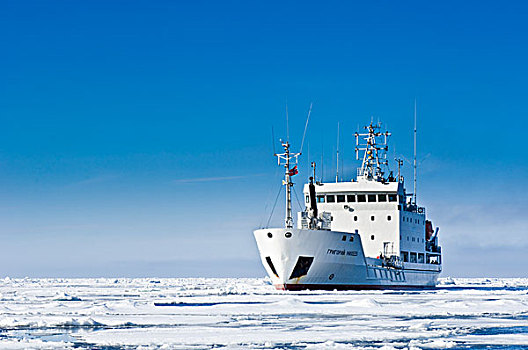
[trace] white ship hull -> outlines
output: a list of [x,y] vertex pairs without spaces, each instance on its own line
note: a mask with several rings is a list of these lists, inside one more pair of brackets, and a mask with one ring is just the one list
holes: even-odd
[[[433,264],[405,262],[400,268],[388,267],[382,259],[365,257],[364,251],[360,235],[356,233],[321,230],[312,230],[276,228],[255,230],[254,234],[263,264],[274,285],[278,289],[288,290],[315,289],[341,290],[356,289],[393,289],[416,288],[434,288],[442,265]],[[299,257],[304,257],[305,265],[299,276]],[[306,261],[311,262],[306,271]]]

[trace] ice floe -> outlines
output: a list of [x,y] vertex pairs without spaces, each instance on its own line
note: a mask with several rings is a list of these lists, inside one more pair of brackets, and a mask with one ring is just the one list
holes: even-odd
[[437,289],[425,291],[316,291],[288,292],[275,290],[268,279],[222,279],[218,278],[172,279],[147,278],[143,279],[120,278],[116,279],[26,279],[0,278],[0,349],[98,348],[129,349],[206,349],[217,347],[232,349],[434,349],[485,347],[517,348],[528,344],[528,279],[475,279],[443,278]]

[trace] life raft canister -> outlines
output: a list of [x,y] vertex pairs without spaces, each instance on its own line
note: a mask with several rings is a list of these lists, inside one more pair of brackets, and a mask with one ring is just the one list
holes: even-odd
[[425,224],[426,232],[426,237],[427,241],[429,241],[433,235],[434,231],[433,230],[432,222],[428,220],[426,220],[426,226]]

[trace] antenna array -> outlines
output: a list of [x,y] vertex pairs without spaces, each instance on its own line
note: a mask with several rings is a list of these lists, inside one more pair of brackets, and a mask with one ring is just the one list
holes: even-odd
[[374,124],[372,123],[368,126],[364,127],[367,132],[365,133],[355,133],[356,143],[355,152],[356,150],[356,159],[359,159],[359,151],[364,151],[361,168],[358,169],[358,177],[362,177],[368,179],[373,179],[379,181],[384,181],[384,173],[383,169],[388,166],[387,154],[388,148],[388,138],[391,134],[388,132],[381,132],[381,123]]

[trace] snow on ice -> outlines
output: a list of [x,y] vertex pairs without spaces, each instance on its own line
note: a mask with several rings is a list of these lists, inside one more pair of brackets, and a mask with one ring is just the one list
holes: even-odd
[[331,292],[314,291],[292,292],[278,291],[265,279],[29,279],[0,279],[0,349],[88,348],[93,349],[203,349],[217,348],[238,349],[454,349],[476,348],[528,349],[528,279],[442,279],[438,289],[426,291],[369,291]]

